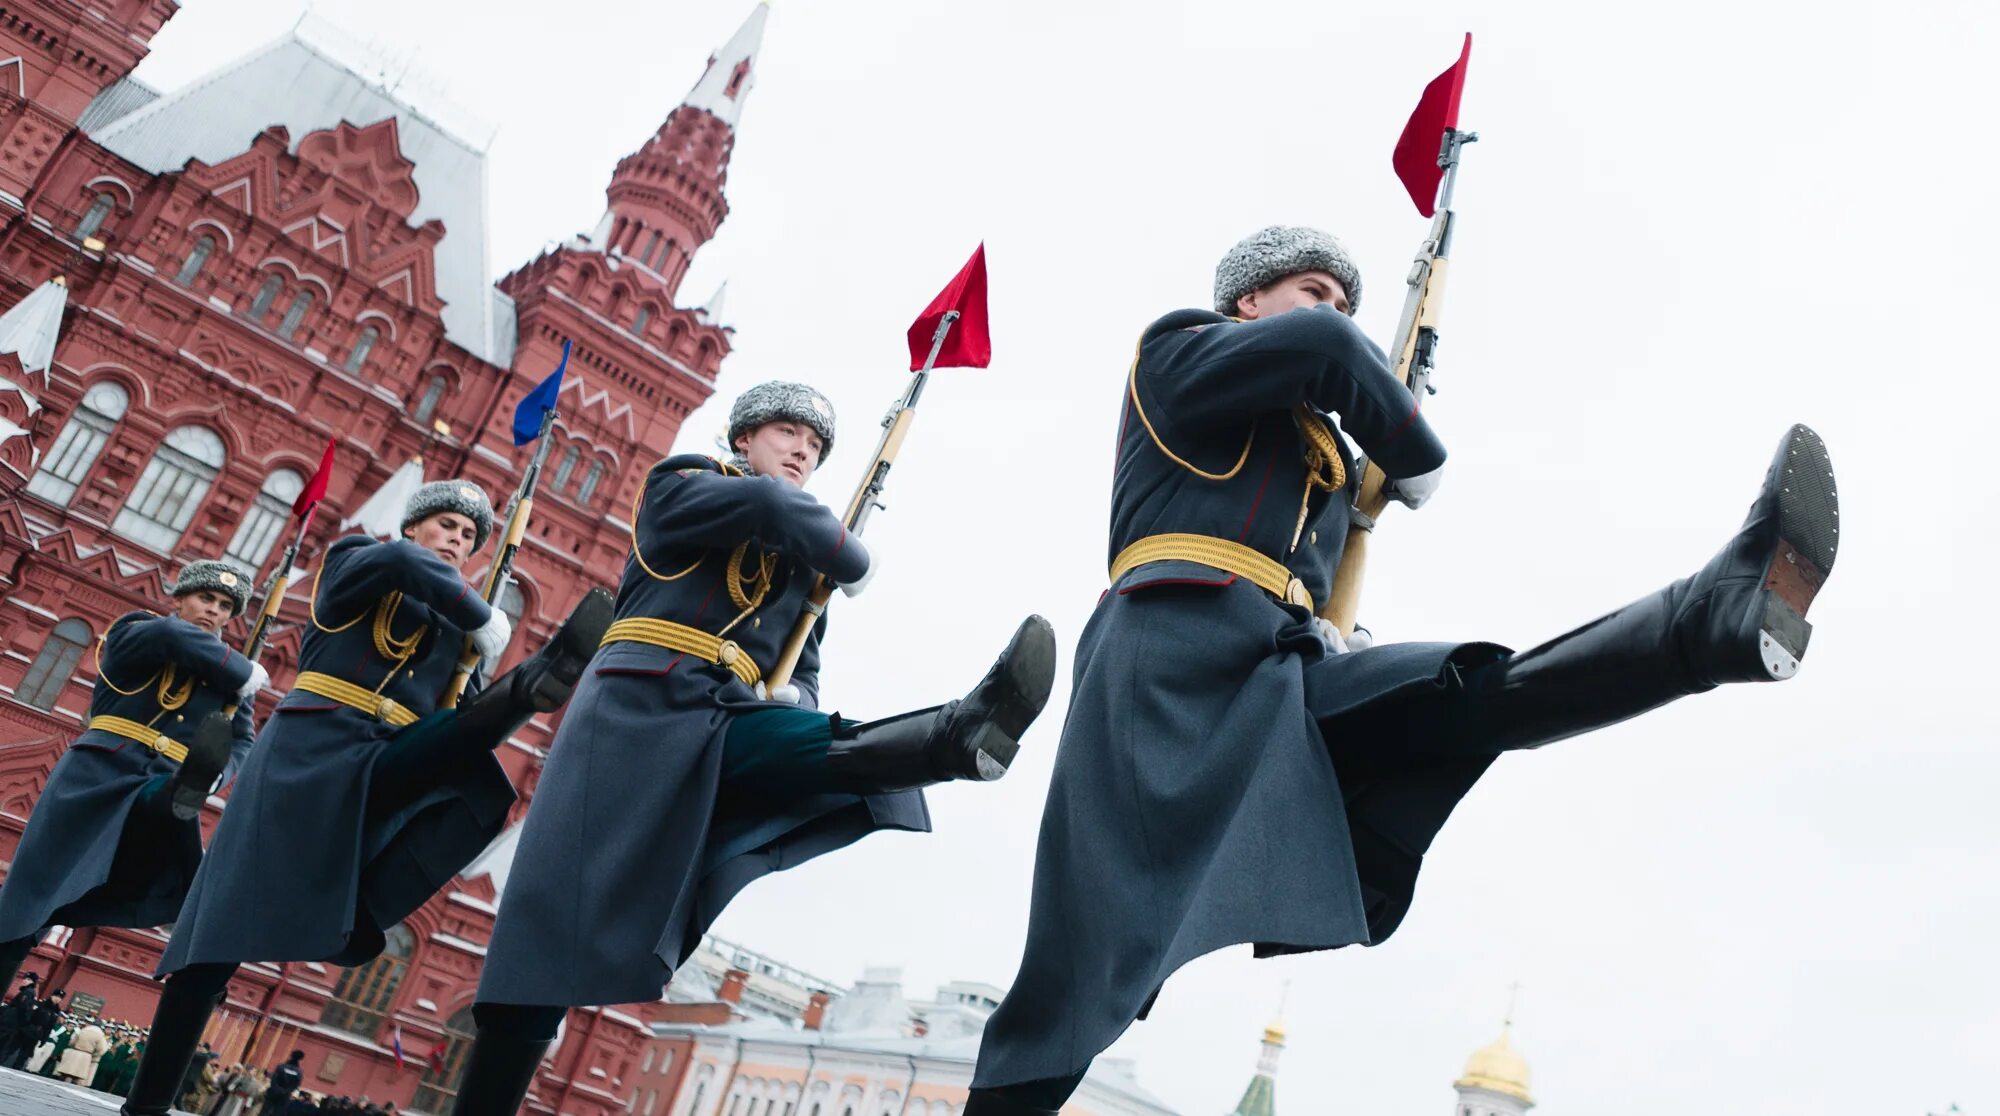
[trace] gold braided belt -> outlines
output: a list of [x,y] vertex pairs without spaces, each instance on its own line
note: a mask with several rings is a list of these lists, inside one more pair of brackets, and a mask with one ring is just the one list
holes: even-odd
[[340,678],[319,672],[304,672],[299,674],[293,685],[294,689],[329,699],[365,713],[395,727],[403,727],[414,723],[420,719],[418,714],[392,699]]
[[647,644],[698,657],[710,663],[725,666],[747,685],[754,686],[762,677],[762,670],[741,647],[733,641],[673,622],[653,618],[635,617],[613,622],[600,646],[622,641]]
[[184,762],[188,752],[187,746],[176,741],[147,725],[121,717],[101,715],[92,717],[87,724],[87,730],[102,731],[141,743],[156,752],[177,763]]
[[1230,540],[1198,534],[1168,533],[1141,538],[1124,548],[1111,565],[1110,578],[1114,584],[1126,573],[1143,564],[1161,561],[1185,561],[1204,565],[1248,580],[1284,603],[1302,606],[1312,612],[1314,603],[1303,582],[1281,563],[1258,551]]

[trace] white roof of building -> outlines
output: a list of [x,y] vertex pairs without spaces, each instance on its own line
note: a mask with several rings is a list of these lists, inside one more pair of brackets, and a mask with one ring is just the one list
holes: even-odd
[[444,222],[445,234],[435,250],[436,280],[447,338],[463,348],[498,365],[509,365],[515,343],[512,303],[492,286],[487,239],[487,169],[485,148],[462,137],[469,128],[444,124],[439,117],[465,117],[463,111],[441,104],[420,110],[353,60],[365,54],[324,21],[307,18],[287,35],[176,90],[161,94],[127,78],[101,93],[79,120],[84,130],[107,149],[155,174],[179,170],[192,158],[214,165],[244,153],[258,134],[275,124],[287,128],[293,150],[306,136],[344,122],[361,127],[395,117],[401,153],[412,162],[419,200],[409,222],[416,227],[434,218]]
[[[759,3],[736,33],[713,57],[703,75],[684,100],[685,105],[706,110],[733,127],[738,123],[743,105],[756,79],[756,60],[769,10],[768,3]],[[739,65],[748,62],[748,70],[732,95],[729,87]]]
[[[43,283],[0,316],[0,354],[15,353],[25,374],[45,374],[52,361],[67,297],[67,288],[58,278]],[[32,409],[35,401],[23,391]],[[0,380],[0,384],[12,387],[10,382]]]

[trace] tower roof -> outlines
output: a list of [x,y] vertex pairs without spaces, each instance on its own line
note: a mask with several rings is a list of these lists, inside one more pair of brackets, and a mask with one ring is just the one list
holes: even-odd
[[1456,1089],[1481,1088],[1513,1097],[1527,1104],[1532,1104],[1529,1067],[1519,1053],[1512,1048],[1510,1039],[1511,1027],[1503,1027],[1502,1033],[1494,1042],[1475,1051],[1468,1060],[1463,1075],[1453,1083]]
[[0,354],[16,354],[24,374],[45,374],[51,363],[67,298],[67,288],[59,277],[43,283],[0,316]]
[[743,104],[755,80],[755,63],[769,10],[768,3],[759,3],[729,41],[711,58],[702,76],[683,101],[684,105],[705,110],[733,127],[738,122]]
[[370,536],[392,538],[400,534],[403,516],[410,498],[425,482],[422,458],[412,458],[390,475],[376,492],[369,496],[357,510],[340,522],[341,530],[355,525]]

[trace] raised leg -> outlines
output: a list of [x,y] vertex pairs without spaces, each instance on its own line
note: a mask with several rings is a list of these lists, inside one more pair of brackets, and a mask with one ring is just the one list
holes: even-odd
[[473,1012],[478,1032],[456,1095],[453,1112],[457,1116],[501,1116],[518,1112],[567,1008],[552,1006],[475,1003]]

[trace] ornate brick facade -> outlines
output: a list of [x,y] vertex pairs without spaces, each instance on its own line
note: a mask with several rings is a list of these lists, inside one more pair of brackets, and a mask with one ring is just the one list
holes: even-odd
[[[4,1],[0,14],[0,311],[57,275],[69,288],[53,365],[40,375],[0,357],[0,869],[5,867],[55,761],[80,730],[96,673],[89,646],[121,612],[165,607],[164,585],[185,559],[230,555],[269,576],[292,524],[270,520],[333,437],[337,466],[265,658],[278,691],[293,677],[316,556],[396,469],[419,456],[429,477],[469,476],[503,502],[533,447],[515,450],[506,431],[513,404],[553,367],[565,337],[575,345],[549,468],[516,570],[520,632],[508,662],[545,638],[591,584],[615,585],[629,541],[622,499],[711,392],[731,331],[674,299],[690,259],[728,214],[721,188],[765,13],[761,5],[655,137],[614,170],[603,222],[497,281],[484,272],[483,157],[298,31],[194,88],[158,93],[128,79],[175,0],[107,0],[92,11],[58,0]],[[496,899],[490,877],[463,878],[406,922],[397,953],[364,973],[311,964],[245,967],[211,1034],[231,1055],[260,1016],[267,1063],[295,1045],[307,1049],[307,1088],[439,1110],[449,1083],[422,1069],[434,1048],[455,1068]],[[587,1114],[626,1110],[624,1078],[647,1041],[650,1006],[576,1013],[531,1107]],[[149,1019],[162,933],[89,929],[53,935],[29,962],[62,984],[103,997],[110,1018]],[[540,717],[500,753],[527,803],[554,723]],[[201,127],[243,113],[269,112],[238,136],[203,136]]]

